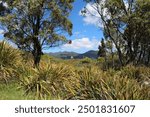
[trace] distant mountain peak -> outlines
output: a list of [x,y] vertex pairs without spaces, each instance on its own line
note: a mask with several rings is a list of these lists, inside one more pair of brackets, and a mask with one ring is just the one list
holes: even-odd
[[50,53],[52,52],[48,53],[48,54],[55,57],[65,59],[72,59],[70,58],[81,59],[86,57],[94,59],[98,58],[97,57],[97,52],[99,51],[91,50],[86,52],[82,54],[81,54],[74,52],[70,52],[66,51],[60,52]]

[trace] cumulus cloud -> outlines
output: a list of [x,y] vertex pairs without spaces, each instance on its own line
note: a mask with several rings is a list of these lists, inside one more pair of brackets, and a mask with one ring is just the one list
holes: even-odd
[[[89,25],[89,24],[97,26],[103,26],[101,24],[100,17],[97,11],[93,8],[95,6],[89,3],[86,5],[86,10],[87,8],[90,13],[86,13],[85,16],[84,18],[83,16],[83,22],[84,20],[85,24]],[[83,15],[81,12],[83,9],[79,12],[80,17],[81,16]]]
[[[92,3],[87,3],[85,7],[87,12],[83,15],[82,12],[84,9],[84,8],[79,11],[79,15],[84,16],[86,17],[83,17],[83,22],[84,20],[85,24],[90,25],[88,24],[94,25],[98,27],[103,28],[103,25],[100,14],[99,13],[99,12],[103,13],[103,14],[106,18],[110,18],[108,14],[107,13],[107,9],[106,8],[102,8],[102,6],[104,6],[106,0],[102,0],[98,3],[100,4]],[[103,10],[102,12],[100,11]]]
[[97,50],[99,44],[98,40],[94,39],[91,39],[91,40],[88,38],[82,38],[80,39],[76,39],[72,41],[72,44],[66,44],[61,47],[63,50],[67,50],[76,51],[82,50],[86,51],[91,50]]
[[[79,15],[81,16],[84,16],[83,18],[83,22],[84,20],[85,24],[90,25],[88,24],[93,25],[94,25],[98,27],[103,28],[103,24],[99,13],[98,14],[98,9],[102,14],[103,12],[103,16],[107,19],[110,19],[110,14],[108,13],[106,8],[101,9],[103,8],[101,7],[104,6],[106,0],[101,0],[99,4],[99,5],[95,3],[87,3],[85,7],[87,11],[84,15],[82,13],[82,12],[84,9],[84,8],[79,11]],[[123,1],[125,5],[126,9],[128,9],[129,5],[127,1],[125,0],[123,0]],[[102,12],[100,11],[102,10]]]

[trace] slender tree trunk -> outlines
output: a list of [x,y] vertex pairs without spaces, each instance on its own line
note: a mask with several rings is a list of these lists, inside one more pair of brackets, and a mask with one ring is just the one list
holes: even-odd
[[150,50],[148,51],[147,60],[147,64],[145,65],[149,66],[150,58]]
[[111,50],[112,63],[112,67],[114,68],[114,54],[112,49]]
[[136,64],[140,64],[138,63],[142,60],[141,59],[143,52],[141,48],[141,50]]
[[35,38],[34,41],[34,49],[32,55],[33,53],[34,61],[34,66],[37,66],[35,67],[39,66],[40,61],[41,59],[42,53],[42,49],[40,43],[39,43],[37,38]]
[[41,59],[42,53],[41,55],[42,51],[41,53],[40,48],[39,50],[38,48],[36,53],[34,53],[34,66],[39,66],[39,64]]
[[116,47],[119,59],[121,66],[124,66],[123,60],[122,53],[119,47]]

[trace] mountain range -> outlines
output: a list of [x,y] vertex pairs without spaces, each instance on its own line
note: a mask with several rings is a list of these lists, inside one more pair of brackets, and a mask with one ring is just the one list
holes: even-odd
[[97,57],[97,55],[98,51],[91,50],[87,52],[86,52],[82,54],[81,54],[74,52],[69,52],[65,51],[63,52],[59,52],[51,53],[52,52],[48,53],[50,56],[53,56],[57,58],[68,59],[73,59],[71,58],[77,59],[81,59],[86,57],[94,59],[98,58]]

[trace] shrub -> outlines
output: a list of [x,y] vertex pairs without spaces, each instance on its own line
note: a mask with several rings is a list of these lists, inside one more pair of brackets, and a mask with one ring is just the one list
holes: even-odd
[[80,61],[82,62],[80,63],[84,64],[88,64],[92,62],[92,60],[90,58],[86,57]]
[[21,58],[19,50],[13,48],[5,42],[3,41],[4,42],[0,42],[0,80],[1,82],[5,81],[6,83],[11,79],[15,77],[16,70],[14,69],[16,68],[20,65],[18,64],[22,64],[21,63],[22,58]]
[[105,77],[101,74],[104,74],[97,69],[95,68],[87,68],[89,69],[83,68],[85,69],[79,72],[80,80],[80,87],[78,91],[77,92],[75,99],[84,99],[82,100],[89,99],[107,99],[108,97],[106,93],[106,95],[104,94],[105,90],[103,87],[102,83],[103,84],[102,76],[103,77]]
[[53,98],[69,99],[75,95],[75,93],[79,86],[79,82],[77,76],[74,71],[73,68],[70,67],[62,64],[59,65],[55,64],[51,64],[41,63],[39,67],[40,68],[32,68],[24,70],[26,71],[26,72],[20,76],[21,82],[21,88],[25,89],[25,93],[27,94],[31,93],[35,93],[35,98],[38,99],[46,99],[50,98],[55,99]]
[[107,91],[107,93],[111,95],[112,99],[117,100],[137,100],[150,99],[150,89],[147,87],[141,87],[141,85],[134,79],[130,79],[126,77],[121,77],[117,75],[113,76],[115,77],[107,77],[104,81],[107,85],[108,86]]
[[121,77],[113,72],[114,75],[110,74],[106,70],[106,72],[101,71],[96,68],[92,68],[90,69],[85,69],[79,73],[80,75],[80,87],[81,87],[78,91],[76,98],[77,99],[88,99],[107,100],[122,100],[141,99],[150,99],[150,91],[149,87],[141,87],[141,85],[134,79],[130,79],[126,77]]
[[120,71],[119,70],[117,74],[121,77],[126,77],[130,79],[136,79],[136,81],[142,84],[145,83],[150,86],[150,68],[146,67],[138,66],[129,65],[125,67],[123,67]]
[[132,65],[130,65],[123,67],[118,73],[119,76],[120,74],[120,77],[126,77],[132,79],[139,79],[140,75],[140,71],[139,71],[138,67],[136,67]]
[[19,50],[13,48],[5,42],[3,41],[4,42],[0,42],[0,66],[7,67],[12,67],[17,65],[20,64],[21,60],[21,58]]

